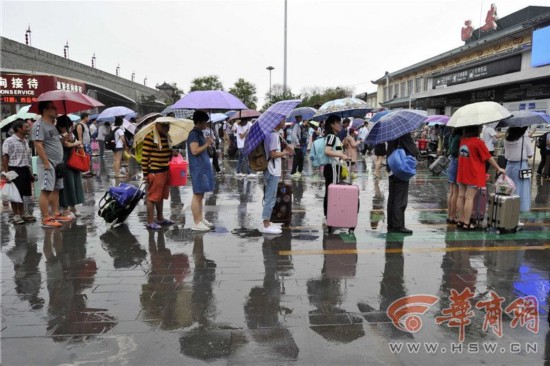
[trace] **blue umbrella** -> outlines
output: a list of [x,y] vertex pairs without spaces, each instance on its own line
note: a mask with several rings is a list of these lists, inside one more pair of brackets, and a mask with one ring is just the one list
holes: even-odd
[[222,113],[213,113],[211,114],[210,115],[210,120],[212,123],[216,123],[222,121],[223,121],[229,117],[226,114]]
[[539,112],[525,111],[513,112],[512,117],[503,120],[498,123],[497,128],[504,127],[523,127],[530,126],[536,124],[541,124],[550,123],[550,116],[544,113]]
[[119,116],[125,116],[131,113],[134,113],[134,111],[126,107],[122,106],[114,106],[116,107],[111,107],[106,109],[100,113],[97,119],[99,121],[105,120]]
[[277,102],[268,108],[265,112],[261,114],[257,121],[252,126],[245,140],[243,153],[247,155],[251,153],[277,125],[291,113],[292,109],[302,102],[298,99],[296,100],[289,100]]
[[295,116],[302,116],[302,120],[309,120],[317,113],[317,109],[310,107],[299,107],[301,108],[296,108],[291,112],[286,121],[289,122],[296,122]]
[[369,122],[370,122],[374,123],[379,121],[382,118],[393,111],[389,110],[384,110],[379,112],[378,112],[371,118]]
[[334,114],[340,116],[341,118],[352,117],[364,118],[367,113],[373,110],[373,109],[369,107],[367,103],[362,100],[357,98],[353,98],[349,97],[335,100],[324,103],[319,109],[313,119],[319,121],[326,119],[329,115]]
[[394,140],[408,133],[417,129],[427,118],[426,113],[422,111],[404,109],[396,111],[390,113],[375,123],[367,137],[365,142],[375,145],[381,143]]
[[209,90],[207,91],[194,91],[184,96],[173,105],[173,108],[191,109],[214,110],[225,110],[238,109],[236,110],[249,109],[246,105],[235,96],[227,92],[219,90]]
[[75,114],[69,114],[67,115],[73,123],[74,122],[81,120],[80,116],[79,116]]

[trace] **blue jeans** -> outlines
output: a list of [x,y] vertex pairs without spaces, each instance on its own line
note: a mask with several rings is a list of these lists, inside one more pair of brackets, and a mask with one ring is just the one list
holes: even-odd
[[239,148],[239,156],[237,166],[237,173],[251,174],[251,170],[249,166],[248,157],[243,152],[244,148]]
[[280,177],[270,174],[269,169],[264,172],[265,189],[264,194],[264,202],[262,214],[262,220],[270,220],[272,213],[272,211],[276,201],[277,190],[278,184]]

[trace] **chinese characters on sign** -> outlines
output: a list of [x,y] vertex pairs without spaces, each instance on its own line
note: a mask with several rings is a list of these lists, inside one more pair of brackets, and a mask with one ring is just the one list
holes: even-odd
[[[485,24],[479,28],[482,32],[486,32],[490,30],[496,30],[498,25],[497,24],[498,17],[497,14],[497,9],[495,4],[493,3],[490,8],[487,12],[485,22]],[[473,35],[473,29],[471,20],[467,20],[464,22],[465,26],[461,30],[461,37],[462,41],[467,41],[471,39]]]
[[35,101],[38,96],[45,92],[58,89],[61,90],[75,91],[85,93],[85,84],[58,77],[42,75],[8,74],[1,73],[0,76],[0,102],[7,104],[30,104]]
[[[488,299],[478,300],[473,306],[471,302],[475,295],[468,287],[461,292],[452,289],[449,298],[449,306],[441,310],[441,315],[435,317],[435,323],[439,325],[444,324],[451,328],[459,328],[458,342],[464,342],[465,338],[466,327],[471,324],[471,319],[475,315],[473,309],[480,309],[484,312],[483,331],[487,332],[490,330],[499,338],[503,336],[503,329],[502,318],[503,312],[509,315],[511,319],[510,328],[523,327],[536,335],[539,330],[539,306],[538,299],[534,296],[519,297],[503,309],[504,298],[499,296],[495,291],[489,291]],[[419,316],[426,313],[430,307],[440,300],[438,296],[426,295],[412,295],[397,299],[390,305],[386,311],[387,316],[391,319],[394,326],[403,331],[416,334],[422,327],[422,321]]]

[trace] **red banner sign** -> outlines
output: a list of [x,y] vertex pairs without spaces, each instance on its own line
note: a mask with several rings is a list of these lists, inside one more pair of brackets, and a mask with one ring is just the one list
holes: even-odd
[[77,91],[82,93],[86,92],[85,84],[63,78],[51,76],[39,75],[17,74],[10,74],[0,73],[0,101],[5,104],[30,104],[35,101],[38,96],[45,92],[53,90],[66,90]]

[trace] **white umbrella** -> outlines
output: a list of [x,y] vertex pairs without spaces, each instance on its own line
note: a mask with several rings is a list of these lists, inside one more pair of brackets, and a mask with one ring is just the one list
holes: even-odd
[[28,105],[19,109],[17,113],[6,118],[0,122],[0,128],[2,128],[18,119],[26,120],[27,119],[32,119],[37,120],[39,116],[38,114],[28,112],[30,105]]
[[123,121],[123,125],[124,129],[128,131],[133,134],[135,134],[136,128],[136,126],[129,121],[125,119]]
[[480,125],[496,122],[510,117],[512,115],[508,110],[498,103],[488,101],[490,102],[479,102],[466,105],[458,109],[452,116],[447,124],[447,127],[462,127]]
[[154,130],[156,123],[170,123],[170,128],[168,133],[173,146],[181,143],[187,140],[189,134],[194,127],[194,123],[192,120],[184,119],[178,119],[171,117],[159,117],[154,121],[148,124],[139,130],[136,134],[134,138],[134,147],[141,143],[148,134]]

